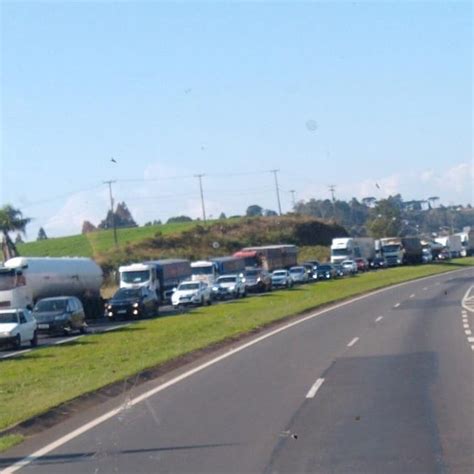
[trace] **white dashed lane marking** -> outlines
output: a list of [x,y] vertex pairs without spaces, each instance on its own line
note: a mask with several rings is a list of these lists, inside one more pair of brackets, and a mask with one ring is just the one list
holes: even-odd
[[359,338],[360,337],[356,337],[352,339],[347,345],[347,347],[351,347],[358,342]]
[[400,303],[396,303],[394,306],[394,308],[398,308],[400,305]]
[[383,316],[380,316],[376,318],[375,321],[376,322],[378,322],[382,320],[383,318]]
[[325,379],[324,378],[320,378],[316,380],[316,381],[312,386],[308,392],[306,396],[306,398],[314,398],[314,397],[321,386],[324,382]]

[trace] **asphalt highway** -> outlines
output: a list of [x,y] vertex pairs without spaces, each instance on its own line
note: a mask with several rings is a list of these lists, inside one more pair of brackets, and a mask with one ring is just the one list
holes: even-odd
[[474,271],[468,269],[408,283],[317,312],[310,316],[211,355],[99,406],[83,411],[65,422],[35,436],[0,456],[0,465],[5,473],[20,472],[40,474],[67,473],[345,473],[467,473],[474,473],[474,336],[474,314],[470,308]]

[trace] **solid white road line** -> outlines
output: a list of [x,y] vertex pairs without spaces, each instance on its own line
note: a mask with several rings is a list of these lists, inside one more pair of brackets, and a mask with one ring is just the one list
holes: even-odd
[[325,379],[323,378],[318,378],[314,384],[312,386],[308,392],[306,396],[306,398],[314,398],[317,392],[324,382]]
[[58,345],[63,344],[74,341],[84,336],[82,335],[78,335],[80,336],[77,336],[62,340],[54,343],[54,345]]
[[410,298],[414,298],[415,296],[415,294],[412,294],[408,297]]
[[427,291],[428,289],[428,287],[424,287],[423,290],[423,291]]
[[376,318],[375,321],[376,322],[378,322],[382,320],[383,318],[383,316],[380,316]]
[[23,350],[15,352],[2,356],[1,359],[4,359],[13,357],[30,352],[33,350],[31,349],[27,349]]
[[400,303],[396,303],[394,306],[394,308],[398,308],[400,305]]
[[352,347],[359,339],[359,337],[356,337],[350,341],[347,345],[347,347]]
[[[281,332],[327,313],[381,293],[414,283],[413,280],[374,291],[334,305],[330,307],[323,309],[297,320],[289,323],[226,352],[204,363],[177,376],[162,384],[155,387],[131,400],[127,403],[127,409],[141,402],[207,368],[229,357]],[[123,410],[122,405],[83,425],[64,436],[38,450],[1,471],[0,474],[11,474],[28,465],[45,455],[113,417]],[[418,281],[432,279],[443,275],[438,274],[429,276],[418,280]],[[464,271],[467,269],[461,269],[450,273],[455,273]],[[474,342],[474,337],[471,337],[472,341],[468,342]]]
[[118,325],[120,326],[114,326],[103,330],[102,332],[107,332],[115,330],[126,327],[132,323],[127,323],[129,324]]

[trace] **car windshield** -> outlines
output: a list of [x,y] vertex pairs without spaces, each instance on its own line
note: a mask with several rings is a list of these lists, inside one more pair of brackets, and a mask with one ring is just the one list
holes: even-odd
[[297,268],[292,268],[289,270],[291,274],[292,273],[304,273],[305,271],[306,270],[302,267],[295,267]]
[[10,312],[6,313],[0,313],[0,324],[3,323],[17,323],[18,321],[17,313],[15,312]]
[[115,294],[113,298],[115,300],[124,300],[128,299],[137,298],[140,296],[140,289],[119,289]]
[[142,270],[144,271],[126,271],[121,273],[121,278],[123,282],[128,283],[143,283],[148,281],[150,277],[150,272],[146,270]]
[[178,286],[178,290],[180,291],[197,290],[199,289],[199,283],[194,283],[188,282],[190,283],[182,283]]
[[344,256],[348,255],[348,250],[346,249],[332,249],[332,255],[335,256]]
[[235,283],[237,279],[235,278],[237,277],[220,277],[217,281],[217,283],[221,284],[222,283]]
[[318,270],[325,271],[329,271],[333,268],[329,265],[320,265],[318,268]]
[[286,271],[276,271],[274,272],[273,272],[272,276],[277,277],[283,277],[287,275]]
[[259,275],[259,271],[255,270],[247,270],[246,272],[246,276],[249,277],[257,277]]
[[65,311],[67,304],[67,300],[62,299],[60,300],[42,300],[37,303],[34,308],[33,312],[60,312]]

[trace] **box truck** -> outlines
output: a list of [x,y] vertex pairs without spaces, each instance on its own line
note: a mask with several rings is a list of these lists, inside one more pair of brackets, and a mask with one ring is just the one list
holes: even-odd
[[212,285],[219,276],[227,274],[242,274],[245,270],[245,259],[232,256],[225,256],[223,257],[219,257],[208,260],[197,261],[191,263],[192,275],[192,280],[197,281],[204,281],[210,285]]
[[292,267],[297,265],[298,248],[294,245],[268,245],[270,246],[248,247],[244,248],[238,252],[234,253],[234,257],[240,258],[244,259],[246,268],[262,268],[270,272],[274,270]]
[[340,263],[345,260],[354,260],[357,258],[363,258],[370,263],[375,258],[375,243],[373,238],[345,238],[336,238],[332,240],[331,249],[331,263]]

